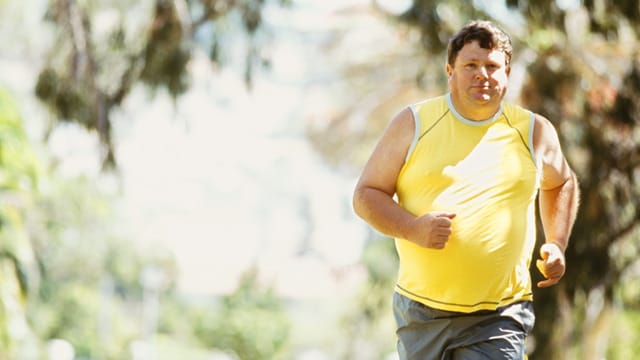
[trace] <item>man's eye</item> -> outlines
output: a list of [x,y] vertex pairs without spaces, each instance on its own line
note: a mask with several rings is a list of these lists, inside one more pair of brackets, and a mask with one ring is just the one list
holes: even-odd
[[474,64],[466,64],[465,67],[467,69],[475,69],[476,67],[476,65]]

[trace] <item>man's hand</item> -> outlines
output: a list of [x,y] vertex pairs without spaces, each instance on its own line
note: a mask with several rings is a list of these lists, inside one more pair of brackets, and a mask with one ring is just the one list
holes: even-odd
[[415,219],[412,225],[414,230],[412,236],[406,239],[426,248],[439,249],[444,248],[452,231],[452,219],[456,216],[454,213],[444,212],[430,212]]
[[537,283],[537,287],[548,287],[556,284],[561,279],[565,272],[565,267],[566,267],[564,254],[560,246],[554,243],[544,243],[540,249],[540,253],[541,259],[536,260],[536,265],[538,269],[545,278],[546,280]]

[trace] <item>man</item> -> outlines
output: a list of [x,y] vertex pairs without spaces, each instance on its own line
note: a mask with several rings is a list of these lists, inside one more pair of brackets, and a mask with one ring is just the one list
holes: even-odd
[[534,324],[529,267],[536,239],[536,198],[539,194],[539,211],[546,241],[541,247],[537,266],[545,278],[537,286],[544,287],[556,284],[566,271],[564,253],[577,212],[579,193],[577,181],[562,152],[556,131],[548,119],[502,100],[507,89],[512,51],[510,37],[489,21],[474,21],[465,26],[450,41],[445,69],[448,76],[449,93],[410,106],[399,113],[389,124],[364,168],[354,193],[353,203],[356,213],[377,230],[394,238],[400,262],[393,303],[397,323],[398,351],[401,359],[522,359],[525,355],[525,339]]

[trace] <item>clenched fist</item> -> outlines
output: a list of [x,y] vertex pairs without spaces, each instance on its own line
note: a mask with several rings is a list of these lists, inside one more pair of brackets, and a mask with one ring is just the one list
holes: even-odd
[[418,217],[413,221],[411,235],[407,240],[411,241],[425,248],[443,249],[448,241],[452,231],[452,220],[457,214],[446,212],[431,212]]
[[541,259],[536,260],[536,265],[538,269],[545,278],[546,280],[538,282],[537,287],[548,287],[557,283],[561,279],[565,272],[565,267],[566,267],[564,254],[560,246],[554,243],[544,243],[540,249],[540,253]]

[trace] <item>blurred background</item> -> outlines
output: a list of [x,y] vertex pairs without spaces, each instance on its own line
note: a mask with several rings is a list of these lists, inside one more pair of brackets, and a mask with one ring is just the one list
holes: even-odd
[[447,39],[470,19],[493,19],[513,36],[514,56],[508,98],[546,116],[557,126],[565,152],[581,181],[582,206],[567,253],[568,271],[560,285],[534,292],[537,324],[528,344],[529,359],[632,359],[640,353],[640,54],[640,5],[638,1],[570,0],[445,1],[405,0],[0,0],[0,360],[56,359],[210,360],[237,359],[395,359],[395,337],[390,305],[397,263],[392,241],[373,231],[351,211],[351,194],[359,172],[389,119],[406,105],[446,91],[445,56]]

